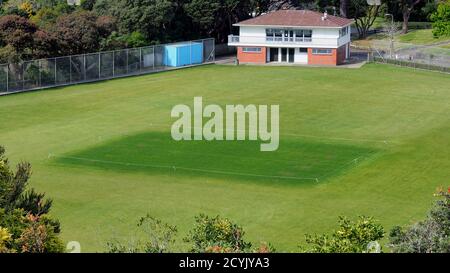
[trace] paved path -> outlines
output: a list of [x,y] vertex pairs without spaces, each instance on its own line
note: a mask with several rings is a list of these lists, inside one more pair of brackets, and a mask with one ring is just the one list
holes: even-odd
[[[264,66],[287,66],[310,67],[323,67],[346,68],[360,68],[366,63],[367,57],[367,52],[352,52],[352,58],[345,64],[337,66],[328,66],[314,65],[310,65],[291,63],[283,63],[275,62],[263,64],[241,64],[241,65]],[[236,57],[237,56],[233,55],[226,56],[216,57],[215,63],[223,65],[236,65]]]

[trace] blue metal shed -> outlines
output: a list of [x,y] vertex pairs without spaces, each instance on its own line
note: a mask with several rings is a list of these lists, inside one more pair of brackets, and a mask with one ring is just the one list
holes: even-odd
[[203,61],[203,43],[198,43],[192,42],[194,43],[186,43],[167,45],[165,47],[164,61],[164,65],[174,67],[178,67],[190,65],[195,64],[201,64]]

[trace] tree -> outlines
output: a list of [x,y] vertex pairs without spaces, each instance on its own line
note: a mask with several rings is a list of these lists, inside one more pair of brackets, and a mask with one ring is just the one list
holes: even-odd
[[12,239],[11,235],[8,230],[9,229],[5,228],[0,227],[0,254],[2,253],[6,253],[10,252],[10,251],[7,246],[7,243]]
[[214,35],[215,29],[214,27],[216,22],[216,18],[218,14],[220,8],[220,4],[219,0],[192,0],[191,2],[185,5],[185,9],[187,13],[192,19],[193,23],[204,33],[208,36]]
[[384,31],[387,35],[390,41],[390,57],[392,60],[394,52],[395,48],[394,47],[395,35],[398,31],[399,30],[399,26],[398,23],[392,20],[389,20],[385,22],[383,28]]
[[355,20],[355,24],[358,32],[359,38],[363,38],[367,37],[368,30],[370,29],[378,16],[380,11],[380,5],[368,5],[367,0],[350,0],[349,12],[350,16]]
[[48,28],[52,26],[56,21],[57,19],[61,14],[58,13],[56,9],[48,7],[43,7],[37,11],[35,15],[31,17],[31,21],[40,27],[44,28]]
[[25,49],[33,47],[33,36],[37,29],[36,25],[31,22],[27,19],[23,17],[15,15],[7,15],[0,17],[0,39],[4,46],[8,44],[12,46],[16,51],[20,53],[25,54]]
[[409,19],[412,12],[418,4],[422,2],[422,0],[396,0],[402,12],[403,21],[402,28],[402,33],[404,34],[408,33],[409,27]]
[[351,0],[340,0],[339,11],[340,9],[340,15],[343,17],[348,18],[349,2]]
[[110,35],[110,34],[114,28],[114,24],[113,20],[107,20],[101,16],[99,17],[92,12],[84,11],[80,11],[69,14],[60,16],[57,21],[54,30],[54,34],[59,46],[61,52],[60,53],[64,55],[69,55],[93,52],[97,51],[99,47],[101,38],[105,38]]
[[365,253],[374,251],[375,250],[370,248],[372,242],[375,247],[377,241],[384,237],[384,230],[382,226],[375,222],[373,218],[361,216],[354,222],[344,217],[339,217],[339,228],[331,234],[331,236],[325,234],[321,235],[306,235],[306,242],[312,246],[304,248],[306,252],[319,253]]
[[88,11],[92,10],[96,2],[96,0],[82,0],[80,6],[85,10],[90,10]]
[[194,24],[202,33],[204,35],[211,37],[216,37],[218,42],[226,42],[228,36],[232,31],[234,23],[249,18],[251,13],[257,8],[259,12],[263,12],[265,8],[262,1],[255,2],[251,0],[246,0],[242,1],[236,0],[193,0],[189,3],[185,4],[185,9],[187,14],[192,20]]
[[27,1],[26,1],[24,2],[23,2],[18,6],[20,10],[22,10],[27,15],[29,19],[32,15],[33,17],[34,11],[33,6],[31,2]]
[[201,214],[194,219],[196,223],[193,229],[185,239],[185,242],[191,243],[191,247],[190,252],[196,252],[200,253],[209,252],[230,252],[234,253],[239,252],[245,252],[250,250],[252,244],[250,242],[246,242],[243,238],[245,233],[241,227],[226,218],[222,218],[218,216],[212,217],[202,214]]
[[436,12],[431,15],[431,19],[433,23],[433,35],[436,37],[446,36],[450,36],[450,0],[448,0],[441,2],[438,6]]
[[46,214],[50,211],[52,200],[48,199],[49,200],[44,199],[45,195],[36,193],[33,189],[26,191],[27,184],[31,175],[31,165],[26,162],[22,162],[17,165],[16,172],[13,172],[10,167],[8,161],[5,157],[5,149],[0,146],[0,208],[4,208],[7,212],[16,209],[22,209],[27,213],[32,213],[38,216]]
[[108,0],[98,0],[94,6],[93,10],[99,14],[106,15],[110,15],[117,18],[119,32],[122,34],[130,33],[134,31],[138,31],[144,34],[146,38],[151,41],[167,40],[166,36],[169,30],[169,26],[174,18],[174,6],[172,2],[168,0],[120,0],[112,2]]
[[40,30],[36,25],[26,18],[15,15],[0,16],[0,38],[3,47],[0,50],[0,61],[5,62],[15,62],[32,58],[40,58],[53,56],[57,53],[56,43],[54,37],[45,30]]
[[177,232],[177,228],[161,221],[149,215],[148,215],[139,219],[137,226],[143,237],[147,238],[144,241],[140,239],[138,240],[131,240],[126,244],[120,242],[116,240],[107,243],[108,253],[165,253],[170,251],[175,241],[174,238]]
[[258,16],[268,11],[268,7],[269,7],[270,0],[253,0],[252,3],[252,9],[254,13],[255,16]]
[[330,1],[314,0],[267,0],[267,9],[268,11],[272,11],[286,9],[306,9],[315,10],[319,8],[320,7],[325,8],[323,7],[328,6]]
[[34,37],[34,42],[32,50],[33,56],[33,58],[46,58],[53,57],[57,55],[59,50],[57,42],[55,36],[47,31],[43,30],[39,30],[35,32]]
[[5,149],[0,146],[0,253],[5,252],[18,252],[22,253],[27,252],[39,253],[60,252],[64,251],[62,242],[58,237],[60,230],[60,225],[58,221],[53,219],[48,216],[52,204],[51,200],[45,199],[45,195],[37,193],[32,189],[28,191],[26,189],[31,173],[31,167],[29,163],[23,162],[18,164],[15,173],[11,168],[5,155]]
[[450,253],[450,187],[447,192],[439,189],[437,196],[440,197],[436,202],[434,206],[428,214],[426,219],[413,225],[405,230],[398,226],[393,228],[390,233],[390,245],[393,251],[399,253]]

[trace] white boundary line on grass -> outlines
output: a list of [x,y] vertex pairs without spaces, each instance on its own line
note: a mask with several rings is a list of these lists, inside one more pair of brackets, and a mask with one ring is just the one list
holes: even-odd
[[[361,138],[357,139],[351,138],[327,137],[325,137],[317,136],[305,134],[283,133],[281,133],[280,136],[289,136],[298,137],[309,138],[320,139],[338,141],[349,141],[368,142],[381,143],[386,144],[397,143],[399,142],[388,140],[383,140],[369,139]],[[151,127],[168,128],[170,129],[170,126],[158,123],[151,123],[150,125]],[[223,132],[233,131],[234,132],[243,132],[248,133],[253,132],[255,131],[247,130],[243,130],[235,129],[233,130],[220,130]],[[204,129],[199,127],[192,126],[190,127],[186,127],[187,130],[198,129]]]
[[177,169],[189,171],[193,171],[206,173],[223,174],[244,176],[251,177],[270,178],[290,180],[310,180],[314,181],[319,182],[319,178],[306,178],[302,177],[280,176],[275,176],[255,174],[236,172],[232,172],[216,170],[212,170],[204,169],[183,167],[163,165],[154,165],[133,163],[102,160],[92,159],[79,157],[63,156],[57,156],[53,154],[49,154],[47,159],[55,158],[70,159],[98,163],[102,163],[119,165],[128,166],[145,167],[165,169],[170,169],[176,171]]

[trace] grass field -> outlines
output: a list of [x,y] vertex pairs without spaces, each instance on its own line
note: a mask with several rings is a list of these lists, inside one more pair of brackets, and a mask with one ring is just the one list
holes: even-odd
[[450,44],[450,37],[442,37],[436,38],[433,36],[432,29],[425,29],[421,30],[412,30],[407,33],[408,34],[400,35],[398,36],[398,40],[401,42],[406,43],[410,43],[418,45],[424,45],[443,42],[449,42]]
[[[405,225],[422,218],[433,202],[433,194],[438,186],[448,186],[450,173],[450,76],[443,74],[371,64],[359,69],[285,67],[221,66],[213,65],[143,76],[0,97],[0,144],[5,146],[12,161],[28,160],[33,166],[32,185],[54,199],[53,215],[61,219],[64,241],[81,241],[82,251],[102,251],[110,238],[131,236],[138,218],[148,213],[178,227],[180,238],[184,237],[199,213],[227,216],[243,226],[252,242],[269,241],[280,251],[297,251],[305,233],[328,232],[334,228],[338,216],[372,215],[388,229],[394,225]],[[194,96],[202,96],[205,104],[280,104],[280,147],[277,152],[262,154],[256,142],[175,142],[170,140],[171,108],[180,103],[192,105]],[[177,249],[184,249],[182,241],[178,240]]]

